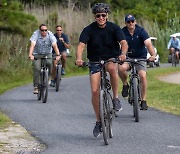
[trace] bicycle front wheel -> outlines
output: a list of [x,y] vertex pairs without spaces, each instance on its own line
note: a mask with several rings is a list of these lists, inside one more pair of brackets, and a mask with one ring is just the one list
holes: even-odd
[[135,122],[139,122],[139,102],[138,87],[138,79],[137,78],[133,78],[132,82],[133,86],[133,111],[135,119]]
[[110,93],[108,91],[107,94],[107,116],[109,123],[109,137],[112,138],[113,137],[112,124],[113,115],[115,111],[113,110],[112,97]]
[[106,107],[107,96],[104,90],[101,90],[100,93],[100,115],[102,128],[104,141],[107,146],[109,143],[109,127],[108,114],[107,105]]
[[61,80],[61,72],[62,66],[61,65],[57,65],[56,70],[56,91],[59,91],[59,88]]
[[48,70],[46,70],[42,73],[45,73],[43,74],[43,78],[42,81],[43,79],[42,87],[42,91],[41,96],[42,94],[42,102],[45,103],[47,102],[48,92]]
[[176,55],[174,54],[172,54],[172,66],[175,66],[176,68]]

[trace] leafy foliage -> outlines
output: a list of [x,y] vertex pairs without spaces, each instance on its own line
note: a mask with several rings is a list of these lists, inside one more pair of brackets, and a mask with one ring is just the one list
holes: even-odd
[[0,2],[0,30],[3,31],[19,34],[23,35],[24,36],[29,36],[32,32],[33,28],[37,25],[37,21],[35,17],[31,15],[27,14],[23,12],[23,6],[20,2],[16,1],[11,1],[13,0],[8,1],[4,0]]

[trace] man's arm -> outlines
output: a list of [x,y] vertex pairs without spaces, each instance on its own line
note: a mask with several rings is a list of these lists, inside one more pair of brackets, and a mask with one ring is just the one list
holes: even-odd
[[170,39],[167,46],[167,49],[170,49],[171,43],[171,39]]
[[66,43],[65,40],[63,43],[66,48],[69,49],[70,47],[70,43]]
[[156,56],[152,43],[150,39],[146,39],[144,42],[144,43],[150,54],[151,55],[150,60],[154,61]]
[[82,55],[84,48],[85,48],[85,44],[81,42],[78,44],[78,46],[76,52],[76,65],[81,66],[83,64]]
[[56,51],[56,60],[59,60],[60,58],[60,53],[56,42],[53,42],[52,44],[52,48],[53,46],[55,53]]
[[33,53],[34,49],[36,43],[33,41],[31,41],[31,44],[29,50],[29,57],[31,60],[35,60],[34,59]]
[[56,42],[53,42],[52,45],[53,48],[56,53],[56,55],[60,55],[60,53]]
[[120,60],[122,61],[126,59],[126,55],[128,50],[128,44],[126,40],[123,40],[119,42],[121,46],[121,51],[122,51],[120,56],[119,59]]

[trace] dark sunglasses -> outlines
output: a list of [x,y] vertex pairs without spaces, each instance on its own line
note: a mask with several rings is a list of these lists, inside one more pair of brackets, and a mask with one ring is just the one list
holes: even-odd
[[41,29],[42,32],[47,32],[47,29]]
[[63,31],[61,30],[56,30],[59,31]]
[[127,21],[127,23],[134,23],[134,20],[129,20],[131,21]]
[[105,14],[99,14],[95,15],[96,18],[100,18],[102,16],[104,18],[108,15]]

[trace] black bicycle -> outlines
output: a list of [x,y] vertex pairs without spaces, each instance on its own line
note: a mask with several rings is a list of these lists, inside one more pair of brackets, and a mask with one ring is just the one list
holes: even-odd
[[172,66],[175,66],[176,68],[176,66],[179,62],[179,60],[176,54],[175,53],[174,51],[171,55],[171,58]]
[[82,64],[85,66],[89,66],[91,63],[94,64],[100,65],[101,82],[100,85],[100,104],[99,102],[100,108],[100,116],[102,128],[103,136],[105,144],[108,145],[109,143],[109,139],[113,137],[112,126],[112,120],[114,116],[117,117],[115,110],[113,108],[111,90],[111,86],[110,82],[108,78],[108,75],[106,71],[105,66],[108,62],[112,62],[116,63],[118,61],[115,59],[111,59],[106,61],[101,60],[100,62],[92,62]]
[[39,58],[35,58],[35,60],[40,59],[41,59],[41,66],[40,75],[38,87],[38,95],[37,93],[38,100],[42,100],[43,103],[46,103],[47,102],[48,94],[48,74],[49,70],[48,69],[46,60],[49,59],[47,56],[46,56]]
[[62,65],[60,60],[59,60],[56,66],[56,70],[55,81],[55,85],[56,91],[59,91],[60,84],[62,79],[61,71],[62,69]]
[[139,122],[139,109],[141,98],[141,93],[140,82],[140,78],[135,66],[136,64],[141,65],[140,62],[142,61],[146,62],[148,60],[146,59],[136,59],[128,58],[124,61],[127,62],[131,65],[130,66],[131,70],[129,71],[131,71],[129,75],[129,83],[130,87],[129,90],[128,101],[133,107],[133,114],[135,118],[135,122]]

